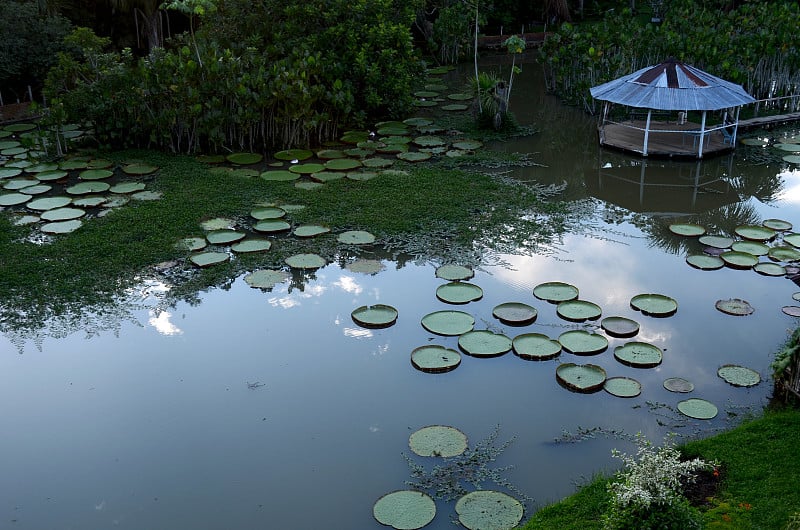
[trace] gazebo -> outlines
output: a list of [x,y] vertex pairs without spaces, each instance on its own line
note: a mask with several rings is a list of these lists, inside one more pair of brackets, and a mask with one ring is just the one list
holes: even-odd
[[[593,99],[604,102],[599,129],[600,144],[647,156],[696,158],[732,150],[735,145],[740,107],[755,101],[742,87],[670,58],[660,64],[644,68],[626,76],[589,89]],[[720,111],[719,119],[715,114],[712,126],[707,119],[709,111]],[[622,111],[613,105],[622,106]],[[698,116],[700,121],[693,121]]]

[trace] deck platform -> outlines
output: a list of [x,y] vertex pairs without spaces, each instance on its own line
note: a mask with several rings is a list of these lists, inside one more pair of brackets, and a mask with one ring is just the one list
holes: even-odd
[[644,144],[645,122],[637,120],[615,123],[607,123],[599,128],[600,145],[648,157],[697,159],[724,153],[733,150],[734,146],[719,129],[707,131],[703,139],[702,156],[699,156],[700,124],[689,122],[680,124],[675,122],[659,121],[651,121],[646,156],[643,149]]

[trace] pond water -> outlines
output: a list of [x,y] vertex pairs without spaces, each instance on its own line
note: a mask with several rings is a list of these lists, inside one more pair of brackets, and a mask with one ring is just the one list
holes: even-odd
[[[593,473],[615,469],[611,448],[631,449],[626,437],[640,431],[657,442],[669,431],[690,438],[724,429],[763,407],[771,393],[769,362],[798,322],[780,311],[800,288],[789,279],[728,268],[705,272],[686,265],[685,254],[702,250],[696,242],[669,234],[668,223],[698,221],[718,232],[776,217],[800,226],[800,174],[783,163],[754,164],[760,153],[742,148],[733,156],[696,163],[647,162],[600,150],[595,144],[594,120],[544,94],[536,65],[528,65],[515,83],[512,107],[522,123],[536,123],[542,133],[494,147],[533,154],[544,166],[513,170],[515,179],[566,185],[564,195],[577,203],[580,221],[543,255],[509,254],[477,271],[471,282],[483,288],[484,298],[458,307],[436,299],[436,264],[395,263],[384,258],[385,271],[373,275],[354,273],[331,264],[308,277],[302,287],[279,285],[269,293],[251,288],[239,277],[229,287],[199,294],[199,302],[161,308],[158,297],[168,285],[143,284],[140,306],[113,331],[86,334],[51,331],[32,341],[0,336],[0,409],[3,422],[0,528],[60,529],[382,528],[372,517],[372,504],[383,494],[406,487],[409,434],[424,426],[443,423],[463,430],[473,445],[497,432],[496,445],[514,440],[491,467],[514,466],[500,474],[530,499],[527,514],[570,493]],[[410,352],[420,345],[437,344],[457,349],[457,338],[429,334],[419,323],[424,314],[443,309],[464,310],[475,317],[476,327],[515,336],[532,331],[556,338],[567,329],[597,329],[597,322],[571,323],[557,316],[555,306],[532,296],[533,287],[547,281],[565,281],[580,288],[580,298],[599,304],[605,316],[619,315],[639,321],[642,329],[634,339],[609,338],[609,350],[587,358],[562,352],[558,359],[528,362],[511,353],[495,358],[463,357],[460,367],[446,374],[426,374],[410,365]],[[610,376],[629,376],[643,384],[641,396],[623,400],[604,392],[578,394],[559,386],[554,371],[563,362],[600,364]],[[663,350],[663,362],[655,368],[632,368],[614,360],[613,349],[631,340],[650,342]],[[398,323],[384,330],[357,327],[349,316],[356,307],[379,302],[399,309]],[[641,293],[663,293],[679,302],[677,314],[666,318],[647,317],[631,308],[630,298]],[[524,327],[505,326],[491,315],[497,303],[522,301],[538,308],[538,320]],[[732,387],[716,375],[717,367],[732,362],[758,370],[765,380],[753,388]],[[691,396],[715,402],[721,413],[710,421],[691,420],[676,411],[677,403]],[[752,315],[737,318],[716,310],[716,300],[744,298],[756,309]],[[431,529],[452,528],[453,503],[441,501]],[[662,385],[668,377],[684,377],[696,385],[691,394],[670,393]],[[578,438],[589,429],[597,432],[580,443],[555,442],[566,431]],[[413,461],[431,470],[435,460],[413,457]]]

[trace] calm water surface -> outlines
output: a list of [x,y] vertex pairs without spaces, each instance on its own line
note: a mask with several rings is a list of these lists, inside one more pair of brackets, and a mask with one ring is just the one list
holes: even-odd
[[[456,425],[475,443],[499,428],[498,442],[515,439],[495,464],[515,466],[503,475],[532,500],[527,511],[567,495],[592,473],[615,469],[611,448],[631,449],[626,440],[604,435],[579,443],[554,443],[563,433],[598,427],[632,434],[641,431],[657,441],[669,430],[690,437],[728,427],[750,411],[759,411],[771,394],[769,362],[798,322],[780,311],[800,288],[791,281],[733,269],[703,272],[685,264],[686,252],[700,249],[670,235],[664,227],[673,219],[702,221],[720,230],[775,217],[800,225],[800,174],[779,164],[754,166],[745,151],[698,165],[649,163],[597,150],[592,119],[542,94],[535,66],[529,66],[515,85],[514,109],[522,120],[539,124],[542,134],[495,147],[531,153],[546,166],[514,171],[523,180],[566,185],[565,196],[581,203],[581,227],[564,235],[546,255],[502,255],[505,264],[484,267],[471,281],[484,289],[483,299],[457,308],[436,300],[435,264],[399,266],[385,259],[385,271],[375,275],[353,273],[332,265],[318,271],[301,289],[280,285],[270,292],[250,289],[240,277],[227,289],[200,293],[201,302],[157,310],[159,286],[152,283],[134,322],[122,322],[118,330],[88,337],[79,332],[22,343],[0,336],[0,454],[4,455],[0,485],[0,527],[27,529],[184,528],[359,529],[382,528],[372,517],[372,505],[380,495],[406,487],[408,438],[415,429],[432,424]],[[611,339],[607,352],[586,358],[563,352],[557,360],[527,362],[510,353],[490,360],[466,356],[454,372],[434,375],[416,371],[409,361],[410,350],[429,343],[457,348],[457,339],[432,335],[421,328],[420,319],[430,311],[458,308],[474,315],[477,329],[490,329],[511,336],[535,331],[555,338],[568,329],[592,329],[592,324],[572,324],[557,317],[554,306],[533,297],[532,287],[549,280],[576,284],[583,298],[600,304],[605,316],[620,315],[638,320],[642,329],[635,339]],[[634,377],[644,385],[641,396],[623,400],[602,392],[586,395],[569,392],[557,384],[554,371],[560,362],[595,363],[610,375]],[[667,377],[685,377],[697,386],[690,396],[712,400],[721,410],[717,419],[702,422],[684,419],[674,408],[686,395],[669,393],[661,385]],[[655,369],[635,369],[615,361],[612,349],[630,340],[648,341],[664,350],[664,362]],[[369,331],[354,325],[349,313],[359,305],[389,303],[400,311],[396,326]],[[630,309],[629,298],[639,293],[662,293],[677,299],[680,310],[670,318],[651,318]],[[508,301],[528,302],[540,311],[536,323],[520,328],[505,326],[492,317],[493,306]],[[752,389],[732,387],[716,376],[717,367],[730,362],[758,370],[766,380]],[[715,301],[730,298],[745,298],[755,309],[753,316],[733,317],[715,310]],[[453,503],[440,502],[431,529],[451,528]]]

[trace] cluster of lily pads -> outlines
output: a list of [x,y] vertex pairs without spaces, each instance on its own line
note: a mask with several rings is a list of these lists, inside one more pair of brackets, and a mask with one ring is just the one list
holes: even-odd
[[[702,252],[692,252],[687,255],[686,261],[690,266],[702,270],[716,270],[724,267],[743,270],[752,270],[766,276],[782,277],[796,275],[800,270],[800,233],[792,232],[793,225],[789,222],[779,219],[766,219],[759,225],[741,225],[734,229],[735,238],[722,234],[707,234],[706,228],[700,225],[688,223],[677,223],[669,225],[669,230],[677,235],[689,238],[697,238],[697,242],[702,246]],[[746,300],[735,299],[721,300],[716,303],[717,309],[728,314],[741,316],[751,314],[754,310]],[[783,306],[783,312],[791,316],[800,316],[800,306]]]
[[[516,527],[522,519],[524,508],[521,502],[509,495],[500,491],[479,489],[460,496],[455,505],[455,510],[461,525],[471,530],[491,529],[496,530],[509,530]],[[408,489],[391,492],[379,498],[373,506],[373,514],[376,520],[382,524],[397,529],[414,530],[424,527],[432,521],[436,514],[436,504],[433,498],[422,490]],[[409,446],[412,452],[423,457],[457,458],[468,450],[467,436],[461,431],[451,426],[431,425],[418,430],[409,436]],[[459,477],[448,477],[457,481]]]
[[[577,356],[591,356],[603,353],[609,346],[609,338],[632,339],[640,332],[639,322],[622,316],[608,316],[603,319],[600,305],[579,298],[579,288],[566,283],[554,281],[539,284],[533,290],[534,297],[555,306],[555,312],[561,319],[575,323],[591,323],[599,320],[599,330],[573,329],[564,332],[556,339],[541,333],[521,333],[513,338],[487,329],[474,330],[475,318],[468,312],[456,310],[440,310],[425,315],[421,320],[422,327],[436,336],[458,337],[458,350],[435,344],[421,346],[411,351],[411,363],[418,370],[429,373],[442,373],[456,369],[461,363],[463,353],[472,357],[497,357],[512,351],[523,360],[541,361],[555,359],[564,351]],[[591,393],[603,390],[617,397],[628,398],[639,396],[642,389],[641,382],[629,377],[608,377],[604,367],[589,363],[563,362],[557,366],[555,376],[560,385],[573,392]],[[481,287],[467,281],[475,275],[471,268],[458,265],[445,265],[437,269],[436,276],[448,281],[436,289],[437,299],[449,304],[466,304],[483,298]],[[644,369],[659,366],[663,359],[663,352],[658,346],[645,342],[630,340],[613,349],[614,358],[623,365]],[[668,295],[644,293],[631,297],[630,308],[652,317],[669,317],[677,312],[678,303]],[[525,327],[537,319],[538,310],[525,302],[505,302],[494,307],[492,313],[501,323],[511,327]],[[357,307],[351,314],[355,324],[366,327],[389,327],[397,321],[398,311],[387,304]],[[752,386],[760,383],[760,375],[750,368],[726,364],[718,369],[718,376],[733,386]],[[717,407],[706,400],[695,398],[679,402],[678,410],[685,415],[697,419],[711,419],[717,415]],[[688,381],[673,378],[665,381],[664,387],[673,392],[687,392],[694,389]]]
[[23,145],[20,131],[31,131],[36,125],[29,123],[19,123],[5,126],[0,132],[6,133],[0,141],[0,207],[12,209],[15,213],[15,224],[35,224],[43,234],[60,234],[72,232],[82,226],[82,219],[88,215],[103,216],[111,209],[127,204],[131,200],[152,200],[160,197],[159,193],[147,189],[147,184],[140,179],[156,172],[158,167],[134,162],[122,165],[117,172],[112,161],[88,156],[76,156],[65,158],[59,162],[44,162],[38,161],[44,154]]
[[[768,139],[756,137],[744,138],[740,140],[742,144],[757,147],[763,147],[777,152],[782,155],[782,159],[786,162],[800,166],[800,135],[795,137],[783,138],[776,142],[773,142]],[[789,153],[784,155],[783,153]]]

